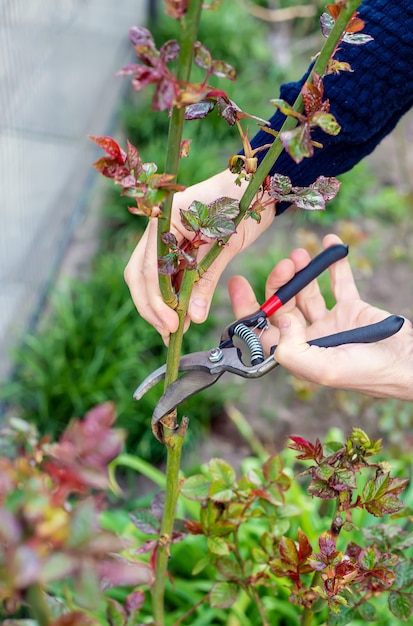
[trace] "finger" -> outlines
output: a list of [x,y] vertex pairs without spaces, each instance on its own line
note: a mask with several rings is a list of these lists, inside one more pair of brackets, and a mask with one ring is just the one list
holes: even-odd
[[[332,292],[337,302],[349,300],[355,300],[360,299],[360,297],[348,258],[347,256],[332,265],[329,269]],[[325,237],[323,241],[324,248],[337,244],[342,242],[340,238],[334,234],[330,234]]]
[[[297,307],[308,322],[313,323],[324,318],[328,312],[323,295],[320,290],[318,280],[314,279],[296,295],[296,303]],[[290,256],[295,266],[295,271],[297,272],[305,268],[311,260],[309,253],[304,249],[299,248],[293,251]]]
[[234,314],[237,319],[242,318],[253,313],[259,309],[259,304],[256,298],[253,290],[247,279],[242,276],[234,276],[229,281],[228,286],[228,290]]
[[130,291],[132,299],[140,315],[149,323],[167,340],[171,332],[175,332],[178,326],[178,315],[163,301],[159,287],[157,265],[156,233],[157,225],[155,220],[151,220],[139,243],[132,254],[124,272],[125,279]]

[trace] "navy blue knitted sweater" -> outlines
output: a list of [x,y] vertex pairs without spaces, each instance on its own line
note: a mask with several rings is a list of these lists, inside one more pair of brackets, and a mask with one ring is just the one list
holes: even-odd
[[[314,155],[297,165],[284,150],[270,173],[278,172],[289,176],[295,185],[308,186],[319,176],[336,176],[349,170],[376,147],[385,136],[392,131],[399,119],[413,106],[413,0],[364,0],[359,9],[360,16],[365,22],[364,32],[374,37],[374,41],[362,46],[342,44],[336,58],[350,63],[353,72],[343,72],[338,75],[329,75],[324,78],[324,99],[329,98],[331,111],[341,126],[341,132],[334,137],[317,130],[313,134],[313,138],[324,144],[322,149],[315,149]],[[299,82],[287,84],[281,87],[280,97],[290,104],[294,102],[308,74]],[[254,148],[271,141],[270,135],[260,130],[250,143]],[[278,131],[285,119],[284,115],[277,111],[270,121],[273,128]],[[280,212],[288,206],[284,204],[276,210]],[[257,155],[262,160],[264,151]]]

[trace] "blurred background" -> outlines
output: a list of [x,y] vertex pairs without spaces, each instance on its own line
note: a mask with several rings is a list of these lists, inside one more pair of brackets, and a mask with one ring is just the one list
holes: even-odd
[[[165,360],[165,349],[156,332],[138,317],[123,280],[123,267],[145,228],[145,220],[131,216],[111,181],[101,180],[91,165],[99,153],[86,136],[111,134],[123,142],[127,138],[138,147],[144,160],[157,162],[162,170],[168,115],[149,110],[151,90],[133,94],[126,79],[114,77],[115,71],[134,59],[127,32],[132,25],[150,24],[158,45],[177,35],[176,24],[164,15],[162,3],[145,0],[0,0],[0,33],[1,61],[0,204],[3,218],[0,233],[0,370],[3,413],[13,413],[36,423],[42,432],[57,435],[72,416],[81,416],[96,403],[108,400],[116,402],[120,425],[128,428],[128,448],[146,459],[158,462],[164,453],[150,431],[150,414],[161,390],[153,389],[138,406],[131,398],[134,389],[143,378]],[[412,317],[413,228],[412,215],[412,159],[413,119],[411,113],[368,159],[342,178],[341,191],[323,214],[297,213],[283,216],[256,246],[233,263],[217,292],[209,320],[203,326],[192,326],[185,339],[185,352],[215,346],[222,326],[232,320],[225,284],[230,272],[248,275],[263,300],[265,278],[275,262],[300,244],[316,255],[325,232],[337,232],[351,247],[350,254],[362,295],[383,308]],[[358,395],[322,389],[295,381],[281,370],[264,380],[244,383],[229,378],[227,383],[188,401],[182,410],[192,418],[185,463],[219,454],[236,463],[250,448],[230,419],[240,410],[270,451],[281,449],[288,434],[323,436],[330,426],[338,426],[348,433],[353,425],[364,427],[373,437],[377,432],[398,450],[411,450],[413,443],[413,411],[410,403],[371,400]],[[317,0],[287,0],[255,2],[223,0],[220,7],[203,15],[199,37],[215,57],[235,66],[239,79],[233,84],[217,81],[241,108],[266,119],[274,112],[268,100],[278,96],[280,83],[298,79],[323,42],[317,22],[325,3]],[[192,139],[190,157],[182,162],[181,183],[189,185],[221,170],[240,145],[235,132],[213,114],[205,120],[188,122],[184,137]]]

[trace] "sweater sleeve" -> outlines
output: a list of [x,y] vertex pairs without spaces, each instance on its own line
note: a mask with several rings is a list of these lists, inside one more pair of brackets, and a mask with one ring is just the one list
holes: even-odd
[[[413,105],[413,3],[409,0],[400,0],[393,2],[386,0],[365,0],[360,6],[359,15],[365,22],[364,32],[372,36],[375,40],[362,46],[342,43],[335,58],[350,63],[353,72],[342,72],[338,75],[329,75],[324,78],[324,99],[329,99],[331,112],[336,118],[341,127],[340,133],[335,137],[328,135],[317,129],[313,134],[313,138],[323,144],[323,149],[316,148],[314,156],[296,164],[284,150],[270,172],[289,176],[294,185],[307,186],[315,181],[318,176],[335,176],[348,171],[367,155],[373,151],[383,138],[393,130],[399,120]],[[286,84],[281,87],[280,97],[292,105],[295,100],[309,72],[299,82]],[[250,142],[254,148],[271,141],[269,134],[260,130]],[[285,119],[284,115],[277,111],[270,120],[272,129],[279,130]],[[264,157],[264,151],[257,154],[260,160]]]

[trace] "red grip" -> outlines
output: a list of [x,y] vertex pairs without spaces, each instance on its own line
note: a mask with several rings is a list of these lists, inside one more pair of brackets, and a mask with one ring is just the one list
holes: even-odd
[[277,310],[283,306],[283,303],[275,293],[274,295],[269,298],[260,308],[266,315],[268,317],[269,317],[274,314]]

